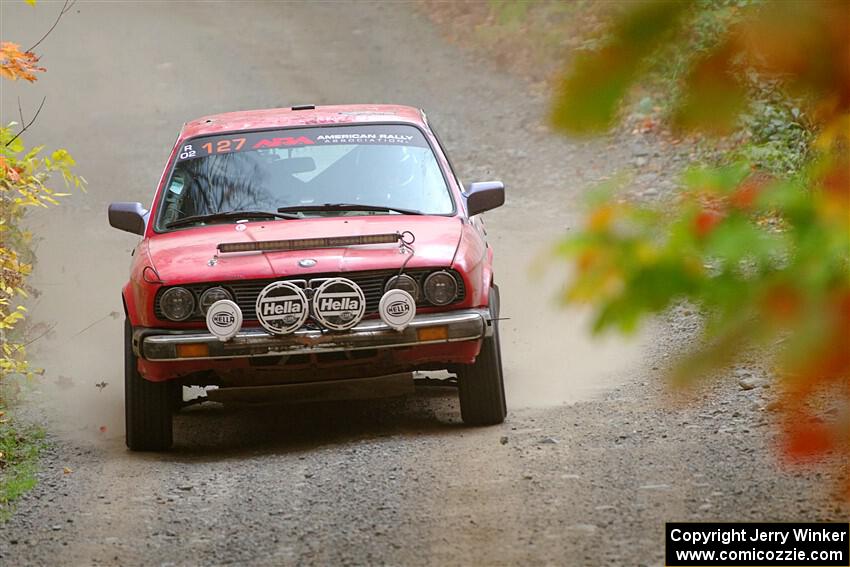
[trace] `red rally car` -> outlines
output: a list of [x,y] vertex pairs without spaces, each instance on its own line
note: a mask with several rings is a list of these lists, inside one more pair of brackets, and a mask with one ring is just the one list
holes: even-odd
[[492,271],[492,255],[480,214],[504,203],[504,185],[496,180],[462,186],[423,111],[410,107],[386,105],[309,106],[227,113],[191,121],[182,128],[148,211],[139,203],[112,203],[109,208],[110,225],[143,237],[134,250],[130,278],[121,292],[125,311],[125,402],[127,446],[133,450],[163,450],[172,446],[172,415],[182,404],[182,385],[217,386],[208,390],[210,400],[268,401],[279,399],[356,397],[366,392],[413,387],[413,370],[447,370],[456,374],[463,422],[478,425],[502,423],[506,414],[498,330],[499,298]]

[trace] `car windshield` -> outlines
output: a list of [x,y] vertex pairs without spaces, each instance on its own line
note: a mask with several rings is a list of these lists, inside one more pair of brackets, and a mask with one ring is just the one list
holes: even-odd
[[156,224],[157,231],[207,222],[235,222],[239,216],[221,215],[204,220],[204,216],[237,211],[270,212],[286,209],[298,217],[419,213],[441,215],[454,213],[454,205],[443,175],[429,144],[418,128],[406,125],[351,125],[228,134],[191,139],[181,146],[176,163],[160,201]]

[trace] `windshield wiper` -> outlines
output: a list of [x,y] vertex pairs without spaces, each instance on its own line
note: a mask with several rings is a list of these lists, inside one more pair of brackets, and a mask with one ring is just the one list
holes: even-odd
[[269,218],[296,219],[302,218],[297,215],[291,214],[286,214],[283,212],[259,211],[228,211],[201,215],[193,215],[176,220],[166,225],[166,228],[172,228],[192,224],[199,222],[207,222],[234,219]]
[[326,203],[319,205],[305,205],[282,207],[278,209],[278,213],[291,213],[309,211],[352,211],[375,212],[394,212],[407,215],[423,215],[424,213],[420,211],[380,205],[351,204],[349,203]]

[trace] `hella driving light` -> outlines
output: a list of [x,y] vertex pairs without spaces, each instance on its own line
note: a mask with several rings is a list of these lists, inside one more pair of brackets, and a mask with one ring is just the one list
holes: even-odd
[[326,328],[337,331],[342,331],[352,328],[358,324],[365,314],[365,297],[360,287],[354,282],[345,278],[333,278],[325,281],[315,292],[312,301],[314,318]]
[[302,326],[308,316],[308,301],[303,290],[294,283],[287,281],[277,281],[266,286],[258,295],[255,306],[258,321],[268,332],[277,335],[282,335],[292,333]]
[[403,289],[389,289],[382,297],[379,303],[379,314],[382,321],[390,327],[397,331],[403,331],[408,326],[415,316],[416,312],[416,303],[412,295]]
[[417,302],[420,300],[421,293],[419,285],[415,279],[408,275],[404,274],[399,276],[394,276],[389,279],[384,289],[385,293],[393,289],[399,289],[404,291],[411,295],[414,301]]
[[241,328],[243,317],[241,310],[236,303],[228,299],[221,299],[212,304],[209,308],[205,317],[208,330],[222,342],[226,342],[235,336]]
[[224,288],[216,286],[208,289],[203,292],[200,297],[199,304],[202,314],[206,315],[211,305],[218,301],[225,300],[233,300],[232,295]]
[[162,312],[169,320],[176,321],[182,321],[190,317],[194,311],[195,301],[193,294],[185,288],[179,287],[175,287],[169,289],[163,293],[160,299],[160,307]]
[[426,279],[424,283],[424,291],[426,299],[431,303],[438,306],[447,305],[456,299],[458,292],[458,288],[456,280],[450,273],[444,271],[441,271],[430,274]]

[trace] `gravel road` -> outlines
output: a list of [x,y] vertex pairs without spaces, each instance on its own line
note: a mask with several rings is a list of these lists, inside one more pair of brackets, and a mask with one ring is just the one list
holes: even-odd
[[[663,523],[678,520],[835,520],[848,518],[848,509],[829,500],[829,473],[799,468],[777,468],[769,376],[755,365],[698,393],[688,405],[665,390],[660,371],[699,322],[683,309],[631,342],[611,338],[594,344],[585,337],[586,314],[559,311],[554,300],[563,269],[540,271],[552,241],[576,223],[583,189],[621,169],[633,171],[650,199],[670,189],[668,170],[681,158],[643,141],[571,142],[549,133],[542,123],[546,102],[523,84],[445,43],[436,29],[408,3],[79,3],[42,46],[46,75],[34,86],[3,83],[2,121],[16,119],[18,94],[27,109],[48,94],[46,105],[28,140],[66,143],[90,184],[89,193],[72,197],[58,209],[33,215],[32,226],[41,236],[32,318],[49,331],[34,352],[47,371],[36,383],[22,386],[26,417],[45,422],[53,445],[45,454],[39,486],[19,502],[16,513],[0,530],[0,564],[18,565],[384,564],[391,565],[660,565],[663,561]],[[236,109],[345,102],[392,102],[425,107],[466,181],[502,178],[510,190],[509,205],[487,216],[503,298],[505,366],[510,414],[504,426],[471,429],[461,426],[453,390],[431,388],[404,399],[257,409],[198,406],[175,418],[176,448],[168,454],[131,454],[123,447],[120,288],[125,278],[133,237],[108,229],[105,211],[110,200],[149,200],[180,123],[200,115]],[[29,45],[50,25],[58,4],[0,3],[3,38]]]

